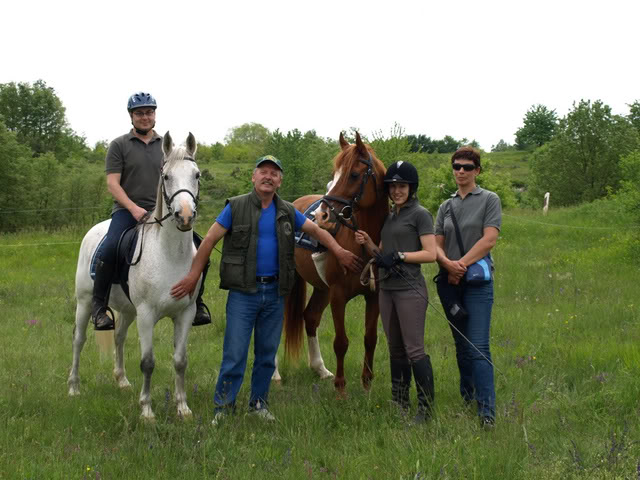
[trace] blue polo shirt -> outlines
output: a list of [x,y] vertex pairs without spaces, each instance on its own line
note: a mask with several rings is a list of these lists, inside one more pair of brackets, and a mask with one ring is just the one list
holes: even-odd
[[[279,267],[278,248],[276,228],[276,210],[275,203],[272,201],[268,207],[263,209],[258,223],[257,260],[257,269],[256,274],[259,276],[273,276],[279,274]],[[228,230],[231,228],[232,220],[231,205],[232,204],[228,203],[215,221]],[[307,218],[295,209],[295,231],[300,231]]]

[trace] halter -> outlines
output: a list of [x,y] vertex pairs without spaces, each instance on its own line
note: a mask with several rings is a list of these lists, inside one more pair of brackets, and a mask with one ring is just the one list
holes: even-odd
[[[164,174],[161,177],[161,188],[164,200],[168,210],[168,213],[160,219],[154,217],[154,221],[146,221],[152,213],[148,212],[139,220],[137,225],[143,225],[140,241],[140,247],[139,254],[136,260],[131,263],[127,262],[130,266],[136,265],[141,259],[144,242],[144,238],[145,230],[144,225],[159,224],[161,228],[163,225],[163,221],[173,215],[173,210],[171,207],[171,203],[176,196],[180,193],[185,192],[189,194],[193,198],[196,209],[199,201],[199,188],[196,197],[189,189],[181,189],[177,191],[170,197],[167,195],[164,178]],[[191,161],[195,163],[195,159],[193,157],[185,156],[183,160]]]
[[[367,183],[370,177],[376,177],[373,167],[372,155],[369,152],[369,158],[365,159],[359,158],[359,161],[368,166],[361,182],[359,192],[350,200],[341,197],[326,195],[321,198],[321,203],[324,203],[340,224],[354,231],[359,230],[357,222],[354,215],[354,211],[362,196]],[[339,213],[331,204],[331,201],[337,202],[344,205]]]
[[[155,221],[149,223],[157,223],[163,226],[162,222],[168,218],[173,214],[173,210],[171,204],[174,198],[180,193],[185,192],[189,194],[193,198],[196,209],[199,202],[199,187],[198,190],[198,194],[194,195],[190,190],[186,189],[181,189],[175,192],[169,197],[166,191],[164,175],[162,175],[162,179],[161,188],[164,200],[168,210],[168,213],[160,219],[154,218]],[[195,162],[194,158],[186,156],[182,159],[185,160]]]

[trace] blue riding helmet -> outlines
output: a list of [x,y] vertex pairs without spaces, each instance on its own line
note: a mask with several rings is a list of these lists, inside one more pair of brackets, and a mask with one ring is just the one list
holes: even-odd
[[155,98],[151,94],[143,92],[137,92],[130,96],[128,100],[127,108],[130,113],[134,109],[145,107],[152,107],[155,109],[157,108],[157,104]]

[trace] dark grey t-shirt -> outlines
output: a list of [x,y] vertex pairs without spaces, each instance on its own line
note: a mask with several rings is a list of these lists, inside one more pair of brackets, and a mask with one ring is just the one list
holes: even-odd
[[449,199],[442,203],[437,214],[435,231],[436,235],[443,235],[445,239],[444,250],[447,257],[452,260],[459,260],[462,256],[456,238],[455,228],[450,216],[448,204],[452,206],[460,231],[464,248],[468,252],[482,236],[485,227],[494,227],[500,230],[501,226],[501,201],[496,193],[477,187],[472,191],[463,200],[457,192]]
[[[420,236],[434,233],[433,217],[429,211],[420,205],[417,199],[413,199],[396,213],[395,209],[388,215],[382,228],[381,237],[383,254],[397,251],[402,252],[412,252],[422,250]],[[387,290],[403,290],[412,288],[403,278],[381,268],[381,277],[380,288]],[[402,263],[403,274],[416,288],[424,285],[424,278],[421,272],[421,264]]]
[[[148,145],[138,138],[131,132],[114,139],[110,145],[106,157],[106,174],[117,173],[121,174],[120,185],[131,200],[139,206],[150,211],[154,209],[156,200],[157,190],[163,160],[162,143],[162,137],[155,132]],[[112,213],[125,208],[114,200]]]

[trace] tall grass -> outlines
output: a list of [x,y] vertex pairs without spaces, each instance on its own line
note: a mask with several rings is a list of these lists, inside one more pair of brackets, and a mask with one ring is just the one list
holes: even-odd
[[[364,302],[351,301],[347,312],[350,346],[346,363],[348,397],[336,397],[331,381],[320,381],[304,366],[281,361],[282,384],[272,386],[271,405],[277,421],[269,424],[243,414],[248,398],[248,378],[240,393],[237,414],[217,428],[212,427],[212,394],[221,358],[225,295],[218,287],[216,251],[205,298],[212,310],[215,325],[193,329],[189,337],[188,399],[195,418],[186,422],[177,417],[173,400],[172,325],[167,319],[158,324],[154,333],[156,362],[152,386],[153,407],[158,421],[150,425],[140,421],[137,400],[141,384],[136,330],[132,327],[127,341],[126,366],[133,389],[119,391],[111,377],[112,359],[100,353],[91,334],[81,358],[81,397],[68,398],[66,383],[70,361],[74,310],[73,281],[81,231],[72,230],[51,234],[40,232],[0,236],[0,339],[0,478],[40,479],[175,478],[281,478],[409,479],[428,478],[538,479],[543,478],[637,478],[640,465],[640,345],[638,263],[623,249],[629,232],[624,219],[599,206],[553,211],[546,217],[530,212],[507,211],[495,255],[497,268],[491,351],[500,373],[496,374],[498,422],[494,431],[482,431],[472,410],[465,407],[458,394],[455,354],[449,329],[439,310],[435,289],[429,288],[433,305],[428,309],[426,342],[436,377],[436,416],[427,426],[415,427],[391,405],[387,347],[381,327],[374,367],[376,377],[368,393],[359,384],[363,355]],[[319,333],[327,368],[335,370],[331,317],[326,313]],[[432,277],[436,268],[427,265],[424,275]]]

